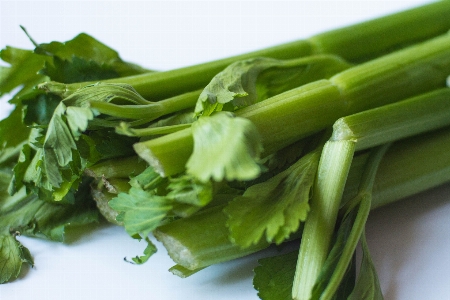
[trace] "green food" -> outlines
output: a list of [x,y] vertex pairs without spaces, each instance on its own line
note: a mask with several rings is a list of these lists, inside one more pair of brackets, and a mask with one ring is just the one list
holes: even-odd
[[[15,109],[0,125],[0,284],[18,278],[23,263],[34,264],[32,254],[16,239],[19,234],[63,242],[71,227],[90,226],[104,219],[123,228],[131,238],[146,241],[145,252],[130,259],[133,264],[144,264],[158,250],[149,237],[151,233],[164,245],[175,264],[169,271],[180,277],[194,276],[206,267],[248,255],[269,247],[300,240],[299,251],[262,259],[255,270],[254,285],[261,299],[382,299],[381,289],[365,238],[365,224],[371,210],[450,181],[450,34],[450,1],[441,1],[382,18],[316,35],[311,38],[216,61],[175,70],[157,72],[123,61],[115,51],[86,34],[81,34],[69,41],[38,44],[28,35],[35,47],[33,51],[8,47],[0,52],[0,57],[11,66],[0,68],[0,95],[22,86],[10,101]],[[360,242],[362,250],[360,273],[356,273],[355,252]]]

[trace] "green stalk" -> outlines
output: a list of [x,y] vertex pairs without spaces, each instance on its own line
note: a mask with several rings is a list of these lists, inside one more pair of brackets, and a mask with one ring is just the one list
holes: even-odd
[[[428,41],[421,43],[349,69],[338,74],[327,80],[320,80],[283,93],[263,101],[236,111],[236,115],[251,120],[258,129],[262,139],[264,148],[264,155],[268,155],[292,143],[332,125],[335,121],[341,117],[408,98],[435,89],[444,87],[446,79],[450,71],[450,35],[446,34]],[[145,160],[153,166],[163,176],[169,176],[183,171],[193,149],[193,141],[191,129],[187,129],[178,132],[145,142],[135,144],[135,151]],[[178,158],[172,161],[173,156]]]
[[[394,142],[382,159],[376,175],[372,196],[371,209],[375,209],[437,186],[450,181],[450,127],[395,142]],[[221,205],[214,208],[204,210],[187,218],[181,219],[158,227],[154,233],[155,237],[162,242],[173,260],[178,264],[189,269],[196,269],[238,258],[271,246],[265,240],[251,248],[244,249],[228,240],[229,230],[226,225],[227,218]],[[361,180],[368,158],[368,154],[360,154],[353,159],[343,196],[342,203],[346,203],[357,196]]]
[[[417,97],[382,107],[366,111],[340,119],[334,125],[332,137],[323,150],[317,178],[311,202],[311,210],[305,223],[293,287],[293,298],[297,300],[304,299],[310,299],[312,289],[320,273],[328,255],[342,196],[350,166],[356,149],[362,149],[375,146],[445,126],[450,125],[450,88],[444,88]],[[358,146],[360,139],[363,146]]]
[[96,101],[91,101],[89,106],[95,109],[100,113],[115,117],[126,119],[144,119],[148,121],[154,120],[162,116],[186,109],[194,106],[202,90],[195,90],[197,91],[189,92],[166,99],[157,102],[135,105],[123,105],[106,102]]
[[[375,209],[443,184],[450,181],[450,127],[437,130],[396,142],[391,146],[385,157],[381,162],[375,180],[371,209]],[[350,172],[346,187],[344,191],[342,205],[357,195],[357,183],[359,182],[364,169],[364,155],[354,159]]]
[[312,290],[328,255],[337,217],[340,202],[355,149],[355,141],[341,140],[343,141],[330,141],[325,144],[319,165],[317,177],[313,190],[313,197],[310,203],[311,208],[304,226],[294,281],[292,295],[294,300],[305,299],[310,299]]
[[89,176],[95,178],[101,178],[103,177],[108,179],[111,178],[129,178],[137,175],[144,171],[147,166],[143,161],[136,156],[132,156],[130,157],[110,159],[93,165],[87,168],[84,172]]
[[341,118],[336,121],[333,126],[333,132],[331,140],[352,140],[356,141],[356,150],[360,150],[369,148],[420,133],[433,130],[450,124],[450,88],[442,88],[405,100]]
[[375,148],[371,151],[362,176],[358,194],[353,199],[349,201],[349,206],[344,209],[345,213],[342,223],[351,221],[351,213],[354,208],[357,207],[357,212],[349,234],[333,272],[326,287],[320,295],[320,300],[333,299],[339,287],[354,254],[359,240],[364,230],[371,206],[372,198],[372,191],[379,165],[390,145],[389,143]]
[[[212,77],[233,62],[240,60],[261,56],[282,59],[288,59],[315,54],[338,54],[348,61],[357,62],[372,59],[385,53],[387,49],[393,50],[434,37],[449,30],[450,26],[450,1],[439,1],[401,12],[317,35],[305,40],[296,41],[269,48],[215,61],[168,71],[143,74],[105,81],[112,83],[127,83],[133,86],[143,97],[153,100],[159,100],[202,88],[210,81]],[[68,85],[51,87],[54,91],[59,90],[64,97],[88,83],[77,83]]]

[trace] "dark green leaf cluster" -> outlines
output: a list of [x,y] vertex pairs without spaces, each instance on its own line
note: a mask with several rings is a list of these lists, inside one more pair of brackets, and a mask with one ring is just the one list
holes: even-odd
[[149,71],[135,65],[122,61],[115,51],[86,34],[81,34],[66,43],[37,44],[31,39],[35,46],[34,51],[8,47],[0,51],[0,58],[11,66],[0,68],[0,96],[5,94],[20,86],[21,88],[10,101],[15,107],[8,118],[0,121],[0,187],[1,191],[0,206],[0,262],[0,283],[17,278],[23,262],[34,264],[30,253],[17,239],[18,235],[34,236],[59,241],[64,241],[67,228],[97,222],[99,217],[98,211],[90,193],[92,180],[82,174],[86,166],[101,159],[127,155],[132,151],[130,138],[119,136],[112,129],[84,134],[95,113],[90,108],[79,105],[71,105],[70,101],[62,101],[62,97],[34,88],[40,83],[50,80],[56,80],[66,83],[105,79],[122,76],[138,74]]

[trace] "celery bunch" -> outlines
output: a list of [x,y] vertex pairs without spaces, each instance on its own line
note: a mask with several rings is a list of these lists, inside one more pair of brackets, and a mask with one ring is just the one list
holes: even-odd
[[[450,90],[447,86],[450,77],[450,1],[441,1],[399,13],[317,35],[311,38],[221,60],[175,70],[156,72],[123,61],[115,51],[84,33],[65,43],[36,44],[33,51],[7,47],[0,55],[10,66],[0,68],[0,94],[22,87],[10,101],[15,107],[11,114],[0,122],[0,192],[0,225],[0,283],[17,278],[23,263],[34,264],[32,254],[15,238],[20,234],[63,241],[67,227],[96,223],[102,218],[123,227],[132,238],[147,241],[144,254],[131,259],[136,264],[145,263],[157,250],[148,235],[152,234],[164,245],[176,265],[170,270],[181,277],[188,277],[211,265],[245,256],[271,246],[300,239],[300,249],[288,255],[263,259],[255,272],[254,284],[261,299],[361,299],[363,294],[379,300],[382,296],[365,238],[364,227],[371,209],[393,202],[450,180]],[[356,279],[354,255],[360,241],[363,254],[360,271]]]

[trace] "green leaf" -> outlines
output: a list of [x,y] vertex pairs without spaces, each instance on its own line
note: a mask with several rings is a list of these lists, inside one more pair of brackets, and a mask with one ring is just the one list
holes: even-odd
[[175,202],[188,204],[193,205],[199,207],[203,207],[211,201],[213,197],[213,186],[210,181],[202,182],[197,180],[191,176],[187,175],[180,175],[182,176],[171,178],[169,179],[169,183],[166,189],[170,190],[166,197],[174,200]]
[[14,195],[3,199],[0,208],[0,234],[7,234],[11,230],[20,232],[20,234],[30,236],[35,236],[62,242],[65,236],[65,232],[68,227],[82,225],[92,223],[98,221],[98,212],[92,199],[89,187],[90,181],[87,180],[82,183],[78,192],[73,195],[73,203],[50,202],[41,200],[33,194],[27,195],[25,189],[22,189]]
[[38,74],[38,71],[44,66],[45,62],[49,60],[49,58],[33,53],[33,51],[20,49],[11,47],[7,47],[0,51],[0,58],[4,61],[10,64],[10,67],[2,67],[0,70],[0,96],[11,91],[15,88],[21,85],[24,85],[22,90],[27,91],[31,89],[36,84],[45,80],[45,76]]
[[300,222],[305,220],[309,211],[309,202],[311,190],[314,180],[318,164],[319,156],[319,151],[313,151],[301,158],[296,163],[286,170],[278,174],[265,182],[257,184],[248,188],[244,194],[233,199],[225,209],[225,213],[228,215],[229,219],[227,223],[230,231],[230,237],[233,242],[245,248],[253,244],[257,244],[264,235],[267,241],[279,244],[289,237],[291,233],[295,232],[299,229]]
[[31,148],[29,144],[24,144],[22,148],[21,149],[17,162],[13,168],[14,175],[13,175],[9,188],[9,192],[11,195],[17,193],[23,185],[23,181],[25,174],[30,162],[31,152]]
[[0,121],[0,149],[4,148],[15,147],[26,141],[30,132],[30,128],[29,128],[22,123],[22,106],[16,106],[14,110],[10,114],[8,117]]
[[45,64],[45,68],[40,71],[40,74],[47,76],[54,81],[68,83],[72,83],[107,79],[119,77],[119,74],[115,72],[112,68],[104,65],[100,65],[94,61],[74,56],[70,60],[64,60],[55,55],[52,64],[48,63]]
[[124,221],[124,226],[127,232],[130,236],[139,235],[146,237],[155,229],[159,226],[166,216],[168,212],[172,209],[171,201],[164,197],[156,195],[152,192],[146,191],[132,186],[128,193],[119,193],[118,196],[112,199],[109,204],[113,209],[120,213],[120,221]]
[[139,264],[137,265],[143,264],[148,261],[148,260],[153,254],[157,252],[157,250],[156,246],[152,243],[148,237],[146,237],[145,240],[147,242],[147,246],[144,251],[143,255],[133,257],[132,260],[135,264]]
[[[60,62],[70,62],[74,63],[73,59],[83,60],[85,64],[95,64],[103,68],[108,72],[116,72],[120,77],[134,75],[150,71],[133,64],[125,62],[121,59],[116,51],[87,34],[81,33],[72,39],[63,43],[54,41],[50,43],[45,43],[37,45],[35,52],[39,54],[53,56],[58,58]],[[83,80],[77,80],[78,82]]]
[[200,96],[195,110],[196,114],[201,114],[208,116],[215,111],[221,111],[226,103],[231,103],[231,110],[234,110],[234,107],[243,107],[257,102],[256,87],[255,88],[256,79],[260,72],[266,69],[278,65],[278,60],[267,58],[254,58],[233,63],[224,70],[216,75],[204,89]]
[[356,285],[352,293],[347,300],[357,300],[361,299],[374,300],[382,300],[383,296],[375,268],[371,258],[366,239],[364,230],[361,237],[361,243],[363,252],[362,261],[360,269],[360,273],[356,282]]
[[52,117],[55,110],[59,104],[61,100],[61,98],[53,94],[47,94],[42,91],[38,91],[34,90],[34,91],[27,94],[26,96],[22,97],[22,104],[24,107],[24,112],[23,123],[27,125],[48,125]]
[[31,266],[33,266],[33,260],[27,248],[24,247],[20,242],[16,240],[15,236],[10,234],[2,234],[0,237],[0,284],[5,283],[18,277],[23,263],[27,263]]
[[[135,155],[132,145],[137,142],[136,138],[119,135],[114,132],[114,129],[106,129],[102,130],[97,130],[89,132],[89,138],[95,147],[95,150],[101,159],[110,159],[120,157],[124,157],[128,156]],[[91,161],[92,164],[96,161]]]
[[257,129],[249,120],[235,116],[231,113],[221,112],[209,117],[203,117],[192,124],[192,129],[194,141],[194,147],[193,152],[186,165],[187,173],[194,176],[201,181],[206,182],[211,178],[216,181],[227,180],[248,180],[256,178],[261,172],[261,168],[258,162],[259,157],[262,151],[262,144]]
[[67,165],[72,159],[72,149],[76,149],[75,141],[64,119],[64,116],[66,111],[66,107],[62,101],[56,109],[50,122],[46,134],[44,144],[44,148],[48,149],[48,153],[53,152],[56,157],[58,165],[62,167]]
[[67,107],[66,111],[67,123],[75,140],[81,136],[81,133],[87,130],[89,121],[94,119],[94,114],[91,109],[82,107],[69,106],[71,107]]
[[258,292],[258,296],[263,300],[292,300],[292,289],[296,263],[298,255],[298,251],[293,251],[286,254],[265,258],[259,260],[259,266],[255,267],[254,274],[253,285]]
[[[60,242],[64,241],[66,229],[70,227],[87,224],[98,221],[98,214],[94,203],[89,195],[89,181],[83,183],[84,187],[74,196],[74,204],[56,204],[40,200],[34,195],[27,195],[23,188],[12,196],[10,196],[3,192],[1,196],[0,207],[0,282],[3,283],[18,276],[22,262],[28,262],[31,266],[33,263],[30,252],[15,239],[15,235],[21,234],[23,235],[40,237]],[[0,170],[1,187],[5,186],[4,182],[11,178],[11,172],[6,170]],[[13,231],[13,235],[9,234]]]

